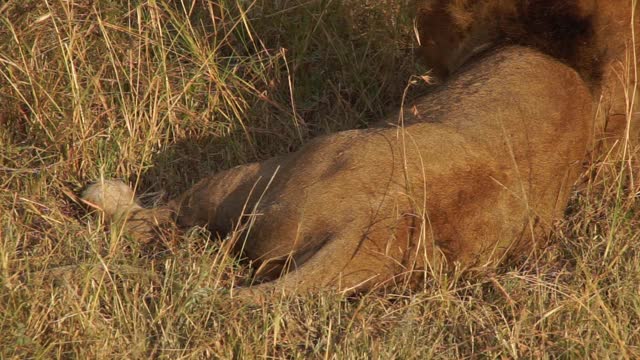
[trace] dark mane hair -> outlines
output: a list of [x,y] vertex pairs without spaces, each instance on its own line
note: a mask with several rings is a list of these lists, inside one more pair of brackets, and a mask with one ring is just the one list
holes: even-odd
[[597,47],[595,35],[595,5],[585,13],[585,9],[580,5],[585,1],[575,0],[521,0],[518,7],[518,14],[508,20],[502,32],[500,41],[532,47],[557,59],[573,67],[589,84],[596,85],[602,78],[602,64],[606,51]]
[[[597,86],[602,78],[602,64],[605,60],[606,49],[597,44],[595,19],[598,10],[595,0],[424,0],[418,2],[417,28],[420,34],[425,36],[428,42],[433,43],[433,38],[438,37],[442,44],[437,45],[422,45],[423,54],[427,51],[437,52],[457,41],[470,43],[458,45],[466,47],[460,54],[454,54],[455,50],[450,50],[453,57],[444,60],[445,64],[429,64],[436,68],[440,66],[448,66],[446,73],[459,67],[472,56],[469,50],[485,44],[484,50],[507,45],[520,45],[534,48],[567,64],[576,70],[589,84]],[[427,47],[434,46],[432,50]]]

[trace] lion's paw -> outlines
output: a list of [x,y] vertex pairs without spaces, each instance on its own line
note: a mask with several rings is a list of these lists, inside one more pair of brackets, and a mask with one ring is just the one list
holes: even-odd
[[127,185],[123,182],[118,180],[102,180],[88,186],[82,194],[82,199],[103,212],[107,218],[117,219],[122,215],[133,210],[141,208],[136,199],[134,191]]

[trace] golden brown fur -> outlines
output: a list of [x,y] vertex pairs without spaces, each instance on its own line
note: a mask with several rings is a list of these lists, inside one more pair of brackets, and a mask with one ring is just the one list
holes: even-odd
[[220,172],[205,179],[163,208],[144,209],[133,203],[133,193],[114,182],[93,185],[85,193],[85,199],[105,209],[107,215],[117,217],[133,235],[144,241],[154,236],[154,225],[174,221],[183,226],[206,225],[213,231],[226,234],[239,222],[247,226],[246,242],[235,245],[245,256],[261,264],[258,276],[272,281],[239,290],[241,296],[260,297],[269,289],[298,292],[318,288],[329,288],[350,291],[402,279],[416,270],[458,263],[463,266],[495,264],[512,251],[527,250],[544,239],[552,222],[563,214],[572,185],[577,178],[592,135],[592,98],[587,86],[574,70],[550,57],[523,47],[509,47],[486,54],[433,93],[418,100],[404,116],[405,126],[341,132],[312,140],[297,152]]
[[[601,119],[597,126],[602,130],[606,125],[609,131],[601,136],[619,137],[624,131],[629,119],[627,115],[634,113],[638,107],[631,109],[631,95],[636,85],[635,73],[636,61],[634,51],[639,50],[638,41],[634,41],[634,34],[639,36],[640,24],[637,14],[638,6],[635,1],[625,0],[418,0],[417,5],[417,27],[421,45],[419,54],[435,76],[443,80],[481,52],[499,46],[518,44],[534,48],[563,62],[576,69],[590,86]],[[631,126],[637,122],[634,115]]]

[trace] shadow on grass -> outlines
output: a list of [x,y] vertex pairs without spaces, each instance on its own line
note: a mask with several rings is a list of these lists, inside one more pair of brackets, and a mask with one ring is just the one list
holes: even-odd
[[[280,65],[275,67],[268,75],[271,80],[267,89],[251,98],[242,119],[223,119],[231,130],[223,134],[215,133],[176,139],[153,157],[152,164],[140,177],[139,188],[146,192],[167,192],[172,198],[208,174],[242,164],[297,150],[307,139],[341,130],[366,127],[396,109],[400,102],[409,77],[419,71],[414,60],[411,13],[408,4],[357,6],[349,6],[350,2],[296,1],[281,3],[258,1],[247,12],[249,23],[246,29],[235,29],[230,40],[237,42],[234,55],[259,56],[260,52],[283,54]],[[191,23],[208,41],[217,41],[215,23],[210,19],[225,15],[207,7],[206,2],[192,1],[184,9],[182,3],[173,4],[178,10],[188,12]]]

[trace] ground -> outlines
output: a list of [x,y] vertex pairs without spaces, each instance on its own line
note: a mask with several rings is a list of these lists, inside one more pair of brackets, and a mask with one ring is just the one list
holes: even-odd
[[546,249],[527,260],[497,270],[458,274],[425,273],[422,290],[386,289],[350,298],[325,292],[302,298],[277,297],[262,307],[232,302],[228,290],[247,280],[250,265],[228,255],[225,243],[202,228],[183,232],[168,231],[157,244],[139,245],[89,212],[76,198],[85,184],[101,177],[124,179],[137,187],[148,205],[186,188],[209,172],[295,150],[313,136],[366,125],[397,109],[406,93],[409,98],[425,92],[425,69],[415,62],[411,12],[408,0],[360,1],[130,1],[9,1],[0,5],[0,334],[0,358],[151,358],[257,358],[448,358],[493,357],[639,358],[640,352],[640,182],[635,149],[624,141],[612,153],[592,155],[563,222],[558,223]]

